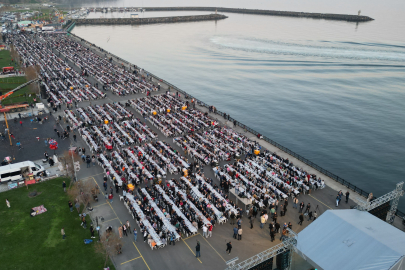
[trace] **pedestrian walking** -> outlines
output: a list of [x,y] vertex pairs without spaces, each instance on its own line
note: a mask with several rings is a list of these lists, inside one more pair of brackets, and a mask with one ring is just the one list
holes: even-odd
[[274,215],[274,214],[276,211],[274,206],[270,209],[271,217],[272,219]]
[[90,165],[91,161],[91,160],[90,156],[87,156],[86,158],[87,168],[90,168],[91,167],[91,163]]
[[126,224],[127,230],[131,235],[131,229],[129,221],[127,219]]
[[240,228],[242,223],[242,221],[239,217],[237,221],[238,228]]
[[23,123],[20,119],[20,125],[22,126]]
[[108,195],[108,199],[110,200],[110,203],[113,203],[113,193],[112,192]]
[[173,232],[170,234],[170,240],[169,244],[170,246],[173,242],[173,247],[175,244],[175,236]]
[[10,203],[8,199],[6,199],[6,204],[9,209],[11,207]]
[[255,217],[251,216],[250,215],[249,220],[251,227],[249,228],[253,229],[254,219],[254,218]]
[[273,216],[273,222],[277,223],[275,222],[277,222],[277,218],[278,218],[277,212],[275,212]]
[[275,232],[278,233],[279,233],[280,229],[280,224],[276,222],[275,225]]
[[302,225],[304,218],[304,217],[302,212],[299,217],[300,222],[299,220],[298,224],[302,226]]
[[287,236],[287,230],[288,229],[284,228],[281,235],[280,240],[281,241],[283,241]]
[[299,206],[300,210],[299,208],[299,213],[302,213],[303,209],[305,205],[304,202],[301,202]]
[[73,205],[71,201],[69,201],[68,204],[71,212],[73,212]]
[[338,194],[337,196],[336,199],[336,207],[338,207],[340,199]]
[[212,236],[213,225],[211,223],[208,228],[208,233],[207,238],[209,237],[213,237]]
[[107,186],[108,188],[107,184],[107,180],[104,180],[103,185],[105,191],[107,191]]
[[238,229],[239,228],[235,227],[233,229],[233,238],[236,239],[237,239]]
[[197,259],[199,257],[201,257],[200,250],[200,245],[199,241],[197,241],[196,250],[196,255]]
[[78,201],[76,201],[75,205],[75,209],[76,207],[78,214],[80,211],[80,205]]
[[231,242],[230,242],[225,245],[227,246],[226,253],[227,251],[229,256],[230,255],[232,247]]
[[85,214],[82,215],[82,220],[83,228],[86,229],[87,227],[87,222],[85,218]]
[[308,216],[308,220],[309,222],[312,218],[312,214],[313,216],[312,212],[313,211],[309,212]]
[[49,146],[48,145],[48,140],[46,138],[45,141],[44,139],[45,147]]
[[338,193],[339,199],[339,204],[343,195],[343,192],[340,190]]
[[298,208],[298,203],[299,201],[297,197],[296,196],[293,200],[293,208],[297,208],[296,209]]
[[260,227],[262,230],[265,223],[265,218],[263,214],[260,219]]
[[118,228],[119,234],[119,238],[122,238],[123,236],[123,230],[122,226],[119,226]]
[[66,184],[64,180],[62,184],[62,186],[65,193],[66,191]]
[[275,234],[274,230],[271,230],[270,233],[271,241],[272,243],[275,239]]
[[242,240],[242,229],[241,227],[238,231],[238,240]]
[[17,150],[20,150],[24,147],[22,147],[20,142],[18,140],[16,144],[16,145],[19,149]]
[[315,210],[313,216],[314,217],[313,221],[315,221],[317,217],[317,212]]
[[203,237],[207,237],[207,230],[208,230],[206,226],[207,225],[203,225]]
[[61,230],[62,239],[64,240],[66,236],[65,233],[64,226]]
[[308,213],[308,215],[311,207],[310,203],[309,202],[306,207],[305,213]]
[[127,230],[127,228],[125,224],[122,226],[123,234],[128,237]]
[[236,217],[234,213],[232,212],[231,211],[230,217],[231,219],[230,224],[233,225],[235,224],[235,217]]
[[95,238],[94,233],[94,229],[92,225],[90,226],[91,238]]
[[134,242],[138,241],[137,240],[137,231],[135,227],[133,231],[134,238]]
[[74,141],[77,142],[77,137],[75,133],[73,136]]
[[346,203],[348,203],[350,193],[349,192],[348,190],[345,195],[346,195]]

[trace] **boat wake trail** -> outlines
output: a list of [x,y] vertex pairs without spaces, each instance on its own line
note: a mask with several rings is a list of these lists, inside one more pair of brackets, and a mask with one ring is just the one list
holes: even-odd
[[336,59],[350,59],[357,60],[380,61],[384,61],[405,62],[405,48],[403,51],[399,46],[394,49],[386,48],[389,46],[371,46],[368,44],[341,42],[327,42],[311,41],[300,43],[281,42],[277,41],[258,39],[245,39],[230,37],[217,36],[210,39],[211,42],[219,47],[248,52],[252,52],[277,55],[288,55],[310,57],[316,57]]

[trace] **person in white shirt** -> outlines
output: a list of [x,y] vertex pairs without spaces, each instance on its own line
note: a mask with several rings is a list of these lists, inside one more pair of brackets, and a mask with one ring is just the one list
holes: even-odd
[[203,225],[203,237],[207,237],[207,229],[206,225]]

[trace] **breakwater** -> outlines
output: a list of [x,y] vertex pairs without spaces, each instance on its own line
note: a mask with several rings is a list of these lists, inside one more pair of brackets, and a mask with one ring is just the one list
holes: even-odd
[[86,19],[78,19],[74,20],[76,25],[98,25],[102,24],[107,25],[135,25],[146,24],[167,23],[190,22],[196,21],[219,20],[227,18],[227,16],[220,14],[210,14],[208,15],[181,16],[165,17],[141,18],[108,18]]
[[353,22],[365,22],[375,20],[372,18],[367,16],[357,15],[343,14],[321,13],[298,12],[288,11],[269,10],[251,9],[230,8],[218,7],[153,7],[137,8],[133,7],[119,8],[120,7],[112,8],[106,9],[108,8],[89,8],[89,10],[97,12],[112,12],[135,11],[139,11],[143,10],[150,11],[203,11],[236,13],[247,14],[263,15],[274,16],[281,16],[303,18],[321,19],[330,20],[337,20]]

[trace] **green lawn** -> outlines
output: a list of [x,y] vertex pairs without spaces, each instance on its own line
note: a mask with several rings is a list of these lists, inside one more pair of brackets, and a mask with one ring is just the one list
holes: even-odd
[[16,67],[15,64],[15,62],[11,62],[12,58],[11,59],[10,51],[8,50],[0,50],[0,68],[2,69],[3,67],[12,66]]
[[[36,94],[32,93],[31,92],[30,86],[26,86],[21,89],[15,92],[1,102],[4,105],[17,104],[22,103],[26,101],[29,103],[32,103],[34,98],[36,97]],[[38,98],[36,102],[39,102]],[[31,97],[28,95],[31,94]],[[27,96],[24,95],[27,94]]]
[[22,84],[26,82],[26,77],[24,76],[18,76],[16,77],[10,77],[0,78],[0,91],[4,93],[16,88],[17,87]]
[[[88,245],[83,244],[83,239],[90,239],[90,231],[81,227],[77,211],[70,212],[67,194],[63,192],[62,185],[63,178],[57,178],[46,182],[29,186],[28,190],[24,187],[0,193],[0,259],[1,269],[64,269],[68,270],[75,269],[90,269],[98,270],[103,269],[104,261],[102,256],[94,252],[94,242]],[[34,217],[30,216],[30,208],[42,205],[49,211]],[[34,190],[41,193],[32,199],[27,195]],[[66,239],[62,240],[61,227],[65,227]],[[10,200],[11,208],[6,207],[5,199]],[[110,262],[110,269],[114,268]],[[88,228],[91,220],[88,219]]]

